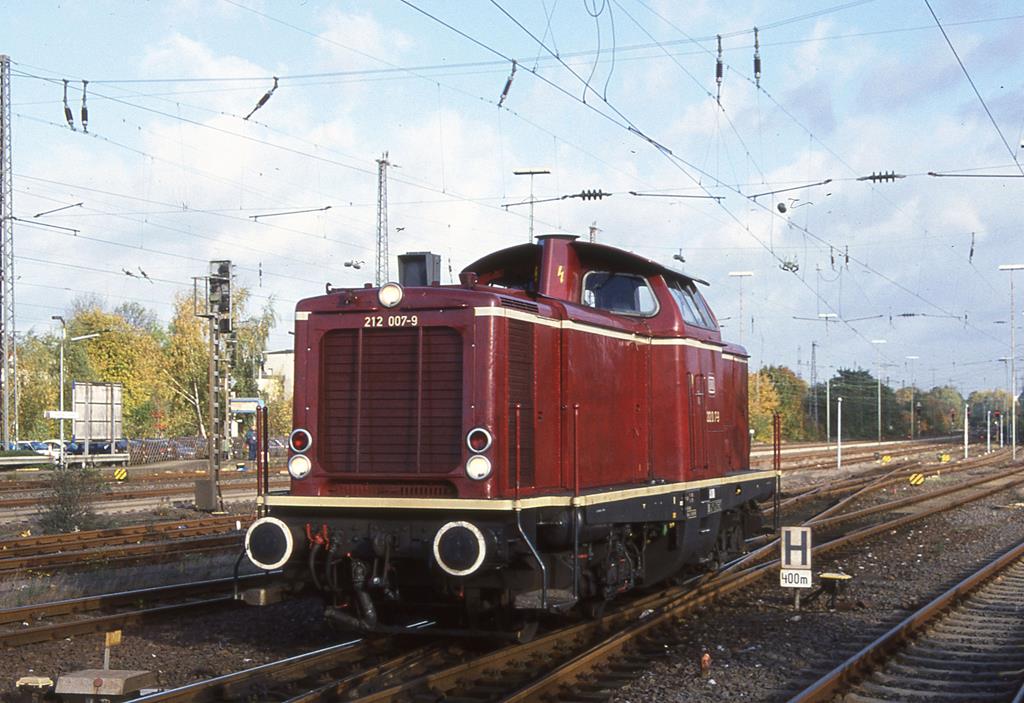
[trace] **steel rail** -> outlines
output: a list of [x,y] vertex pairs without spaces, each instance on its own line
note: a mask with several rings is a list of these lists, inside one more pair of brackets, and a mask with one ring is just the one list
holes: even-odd
[[171,540],[149,542],[138,544],[123,544],[27,556],[0,557],[0,573],[31,569],[69,567],[97,561],[122,561],[157,555],[165,557],[175,556],[184,552],[194,552],[222,550],[231,547],[241,548],[243,541],[243,534],[234,532],[229,534],[186,536]]
[[[152,498],[193,495],[193,488],[186,486],[149,489],[116,491],[104,491],[94,495],[94,502],[102,502],[136,500]],[[30,507],[51,502],[47,496],[36,496],[34,497],[0,499],[0,509],[9,508]],[[224,487],[229,490],[239,491],[250,489],[255,491],[255,486],[252,481],[226,483]]]
[[[145,588],[89,596],[85,596],[22,606],[0,610],[0,624],[31,621],[65,615],[84,613],[127,605],[136,604],[140,601],[156,601],[192,597],[220,591],[233,591],[233,578],[224,578]],[[268,577],[263,574],[240,576],[243,583],[257,582]]]
[[108,529],[53,534],[24,537],[0,541],[0,559],[28,555],[39,555],[57,552],[78,551],[96,547],[139,543],[146,540],[163,540],[206,535],[235,530],[237,522],[240,529],[246,527],[251,520],[250,516],[225,516],[145,524]]
[[[134,486],[140,484],[146,485],[157,484],[187,484],[205,475],[205,471],[200,473],[190,472],[170,475],[166,474],[155,474],[144,476],[131,476],[123,481],[119,481],[113,477],[101,477],[98,482],[109,488],[116,487]],[[52,487],[52,481],[44,478],[24,480],[0,480],[0,494],[11,494],[46,489]],[[248,473],[241,477],[236,475],[223,479],[221,483],[236,484],[252,483],[252,474]],[[288,481],[279,481],[280,486],[286,485]]]
[[283,703],[317,703],[323,701],[338,701],[341,697],[352,695],[360,686],[371,682],[375,685],[379,685],[393,677],[403,675],[411,675],[426,668],[441,665],[445,662],[445,653],[440,645],[433,645],[405,653],[369,668],[286,699]]
[[[430,690],[435,698],[461,688],[465,683],[505,669],[531,672],[552,660],[566,662],[566,653],[578,655],[558,669],[578,667],[581,672],[596,666],[600,658],[588,661],[587,652],[598,650],[613,655],[642,634],[698,606],[755,582],[779,566],[777,559],[767,563],[750,566],[742,572],[711,576],[698,580],[695,587],[672,587],[641,598],[597,620],[575,624],[540,637],[530,643],[513,645],[471,660],[423,674],[415,669],[416,656],[403,656],[294,696],[289,703],[308,703],[365,693],[360,700],[376,703],[399,700],[416,691]],[[270,676],[276,681],[282,677],[274,673],[276,666],[285,666],[295,658],[218,678],[140,699],[147,701],[193,701],[220,700],[244,690],[240,683],[231,690],[219,685],[238,677]],[[966,501],[960,500],[862,529],[815,547],[815,552],[820,554],[962,505]],[[547,676],[512,694],[508,701],[531,700],[535,692],[549,692],[554,687]],[[413,677],[405,682],[374,692],[359,691],[369,686],[380,686],[391,677]],[[1024,482],[1023,478],[991,489],[971,498],[976,500]],[[388,677],[377,677],[372,674],[386,670]],[[216,695],[202,692],[216,690]]]
[[790,703],[810,703],[830,699],[854,677],[861,676],[875,668],[878,662],[887,658],[898,648],[933,622],[937,617],[1009,567],[1024,558],[1024,541],[972,575],[965,579],[912,614],[792,698]]
[[134,610],[122,613],[98,616],[72,622],[38,626],[8,632],[0,633],[0,645],[8,647],[53,640],[83,634],[102,632],[144,622],[155,618],[190,611],[198,611],[213,608],[229,607],[237,603],[232,594],[228,595],[181,603]]
[[375,641],[361,638],[299,655],[180,687],[132,699],[134,701],[152,703],[173,701],[179,703],[189,702],[194,703],[225,700],[257,681],[269,680],[278,681],[292,677],[298,678],[320,668],[329,668],[345,662],[356,661],[368,655],[368,649]]
[[[778,546],[778,536],[760,547],[749,553],[726,569],[724,573],[734,572],[759,561],[771,554]],[[1000,461],[1002,457],[990,455],[963,462],[946,473],[952,473],[972,469],[983,468]],[[866,494],[902,480],[883,475],[874,479],[856,493],[861,497]],[[838,518],[827,518],[836,511],[836,506],[832,506],[800,524],[806,526],[811,525],[819,518],[833,519],[837,522],[843,522]],[[932,497],[937,497],[934,491],[910,497],[907,504],[925,501]],[[1008,474],[1002,474],[998,476],[982,477],[990,481],[1004,477]],[[849,500],[840,501],[843,507],[849,504]],[[960,484],[951,488],[957,489],[964,484]],[[883,506],[892,506],[892,503],[884,503]],[[883,512],[881,509],[874,512]]]
[[825,517],[820,515],[806,522],[805,525],[820,528],[827,528],[842,523],[883,512],[889,512],[899,508],[971,489],[976,486],[998,480],[1012,474],[1003,474],[999,475],[986,475],[979,478],[944,488],[863,508],[856,511]]
[[[251,701],[253,689],[265,688],[269,685],[293,685],[297,682],[312,677],[321,677],[340,666],[392,654],[396,644],[391,637],[363,637],[328,647],[160,692],[132,699],[132,703],[204,703],[242,698]],[[431,661],[441,650],[435,645],[429,645],[390,658],[349,677],[354,684],[361,683],[369,676],[387,676],[403,668]],[[424,622],[410,626],[409,630],[416,630],[429,624]]]
[[[502,703],[524,703],[554,696],[560,688],[577,680],[610,658],[618,655],[655,627],[666,624],[696,607],[751,583],[780,566],[777,559],[728,576],[723,581],[718,579],[697,590],[693,596],[683,596],[675,603],[670,603],[659,609],[645,621],[634,624],[624,630],[613,633],[601,643],[558,667],[527,686],[502,699]],[[853,542],[962,506],[963,501],[951,501],[947,504],[923,512],[861,529],[812,548],[814,554],[826,553]],[[1024,483],[1023,478],[973,496],[977,500]],[[1013,473],[1024,473],[1024,467]]]
[[[523,703],[542,700],[545,696],[554,696],[559,688],[574,683],[608,659],[621,654],[623,650],[656,627],[666,624],[700,605],[750,584],[779,567],[779,559],[774,560],[728,576],[723,580],[716,579],[694,593],[681,596],[676,602],[668,603],[646,620],[615,633],[596,646],[577,656],[525,687],[501,699],[503,703]],[[864,539],[961,506],[966,501],[956,500],[920,512],[861,529],[812,548],[814,554],[825,553]],[[1023,484],[1024,478],[1018,478],[1003,485],[983,491],[969,500],[975,501]],[[1022,467],[1008,475],[1016,475],[1024,472]]]

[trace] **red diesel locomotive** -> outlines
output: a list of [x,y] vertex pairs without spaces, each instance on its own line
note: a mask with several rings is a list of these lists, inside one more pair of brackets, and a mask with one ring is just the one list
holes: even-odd
[[747,355],[743,348],[723,342],[716,321],[691,277],[626,251],[553,234],[485,256],[462,271],[460,285],[342,289],[301,301],[296,310],[294,420],[289,463],[291,491],[261,496],[264,514],[246,534],[246,554],[260,569],[282,569],[325,594],[328,618],[346,627],[387,632],[424,613],[460,628],[517,628],[539,613],[596,608],[632,587],[660,582],[742,551],[744,540],[762,528],[757,503],[774,495],[776,474],[750,470],[747,410]]

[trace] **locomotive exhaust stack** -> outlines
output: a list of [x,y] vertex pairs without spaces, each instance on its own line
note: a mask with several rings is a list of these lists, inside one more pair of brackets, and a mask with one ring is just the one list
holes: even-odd
[[246,555],[262,570],[284,569],[292,583],[304,583],[323,596],[328,618],[344,629],[399,632],[406,624],[430,618],[444,631],[529,631],[539,612],[600,611],[606,602],[635,587],[654,584],[723,560],[760,529],[758,503],[772,497],[776,474],[750,470],[747,410],[747,353],[724,340],[694,278],[626,251],[557,234],[483,256],[459,274],[460,286],[410,276],[377,288],[334,289],[298,303],[295,321],[295,391],[288,467],[292,489],[259,496],[265,514],[246,535]]

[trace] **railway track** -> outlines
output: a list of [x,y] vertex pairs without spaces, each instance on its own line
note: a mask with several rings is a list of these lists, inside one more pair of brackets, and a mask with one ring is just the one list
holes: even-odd
[[[404,665],[408,652],[396,657],[387,669],[390,679],[352,674],[296,694],[265,700],[312,701],[337,700],[340,695],[374,703],[426,700],[472,702],[500,700],[506,703],[533,701],[602,699],[648,666],[652,658],[665,652],[678,618],[711,601],[751,585],[778,569],[778,560],[769,557],[778,547],[772,543],[710,576],[642,597],[599,619],[567,626],[546,634],[528,643],[508,646],[471,658],[442,650],[433,651],[434,664],[427,673]],[[1011,471],[993,472],[956,486],[923,493],[888,504],[889,508],[849,519],[861,521],[873,516],[875,520],[815,545],[815,555],[836,550],[1024,483],[1024,466]],[[201,682],[144,699],[148,701],[213,701]],[[856,491],[893,479],[888,471]],[[272,676],[276,663],[260,667],[262,676]],[[879,521],[880,514],[909,509],[913,509]],[[830,510],[814,516],[822,520],[837,516]],[[979,467],[984,468],[1003,457],[988,457]],[[290,659],[279,664],[290,667]],[[977,461],[969,468],[979,468]]]
[[1021,605],[1024,601],[1024,544],[1023,542],[909,616],[793,698],[791,703],[813,703],[841,698],[845,703],[864,703],[899,700],[909,703],[917,701],[1020,701],[1024,695],[1024,623],[1021,619]]
[[[214,608],[233,607],[237,602],[234,598],[234,583],[232,578],[222,578],[55,601],[0,610],[0,647],[12,647],[99,632],[168,617]],[[266,575],[241,576],[245,584],[266,580]]]
[[[95,494],[93,499],[97,502],[138,500],[167,497],[192,497],[194,493],[194,486],[189,485],[158,488],[131,488],[119,490],[107,490]],[[6,498],[0,499],[0,510],[5,508],[9,509],[31,507],[46,503],[50,499],[44,494],[14,498]],[[221,485],[225,491],[244,490],[256,490],[255,479],[250,477],[246,480],[222,480]],[[288,482],[275,481],[270,484],[272,489],[288,488]]]
[[240,546],[243,530],[251,520],[245,516],[216,516],[192,520],[174,521],[109,529],[35,536],[0,541],[0,574],[28,569],[49,569],[83,564],[98,561],[125,561],[143,558],[172,558],[185,552],[206,551]]

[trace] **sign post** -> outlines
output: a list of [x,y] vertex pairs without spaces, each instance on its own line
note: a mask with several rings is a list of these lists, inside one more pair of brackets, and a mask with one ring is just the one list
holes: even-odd
[[812,551],[812,536],[810,527],[790,526],[783,527],[780,541],[781,553],[780,586],[795,589],[794,606],[799,611],[800,603],[800,589],[812,587],[811,557]]
[[106,632],[105,637],[104,657],[103,670],[110,670],[110,655],[112,647],[120,645],[122,640],[122,631],[120,629]]

